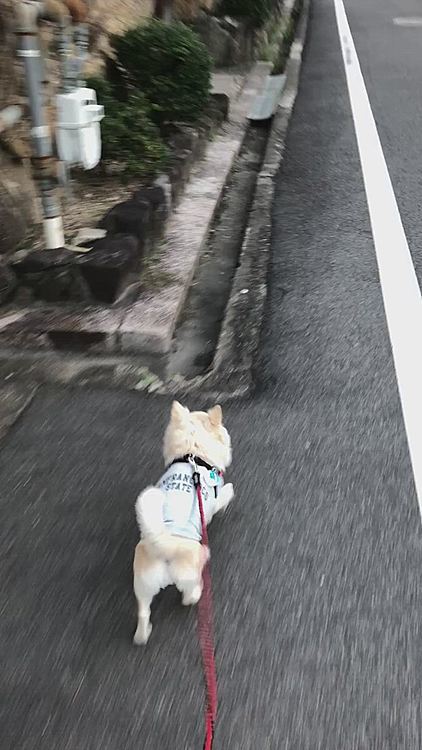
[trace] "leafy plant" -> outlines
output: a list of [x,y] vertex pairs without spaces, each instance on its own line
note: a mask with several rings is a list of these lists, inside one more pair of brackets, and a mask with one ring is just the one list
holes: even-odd
[[87,85],[96,90],[98,101],[104,106],[105,114],[101,127],[102,133],[103,155],[105,159],[116,160],[124,163],[126,172],[133,175],[144,176],[154,174],[166,165],[168,155],[168,150],[162,140],[158,129],[149,116],[150,107],[149,103],[143,95],[138,92],[129,92],[127,101],[120,101],[116,98],[114,90],[106,80],[101,78],[88,80]]
[[282,74],[285,70],[290,51],[291,46],[294,41],[297,26],[300,16],[303,4],[303,0],[296,0],[292,13],[284,30],[276,61],[271,75],[277,75]]
[[165,24],[157,20],[153,20],[145,24],[129,30],[122,36],[113,38],[113,45],[120,63],[127,71],[134,85],[147,99],[150,104],[151,117],[160,126],[167,121],[193,121],[201,115],[208,101],[211,81],[211,58],[205,46],[194,32],[182,23]]

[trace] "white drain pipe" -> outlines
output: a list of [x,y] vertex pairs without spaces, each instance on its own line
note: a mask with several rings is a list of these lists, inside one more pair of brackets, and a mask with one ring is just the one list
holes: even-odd
[[32,161],[34,176],[39,185],[43,214],[43,225],[46,250],[62,248],[65,243],[61,213],[59,204],[55,195],[55,162],[50,129],[46,121],[43,104],[42,89],[42,62],[38,34],[37,20],[42,10],[43,4],[32,0],[18,0],[17,12],[18,22],[16,31],[18,38],[18,55],[22,60],[24,67],[31,118],[31,135],[34,155]]

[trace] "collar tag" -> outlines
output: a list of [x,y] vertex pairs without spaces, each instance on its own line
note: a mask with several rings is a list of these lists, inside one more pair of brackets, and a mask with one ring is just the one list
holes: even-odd
[[209,470],[206,475],[206,482],[208,486],[213,488],[214,487],[218,486],[219,482],[219,475],[218,471],[214,468],[210,470]]

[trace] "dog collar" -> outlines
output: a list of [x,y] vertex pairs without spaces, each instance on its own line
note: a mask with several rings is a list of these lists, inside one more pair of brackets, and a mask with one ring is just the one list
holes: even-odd
[[172,461],[167,468],[175,464],[180,463],[189,463],[190,465],[192,458],[196,465],[204,468],[210,471],[216,471],[219,476],[223,476],[224,472],[199,457],[189,454],[179,458],[177,458]]

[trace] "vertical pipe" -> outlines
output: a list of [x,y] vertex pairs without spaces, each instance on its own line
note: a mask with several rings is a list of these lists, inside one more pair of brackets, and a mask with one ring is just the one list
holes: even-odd
[[89,29],[88,24],[79,24],[75,30],[75,43],[77,52],[76,71],[76,77],[78,85],[83,85],[83,69],[88,56],[89,40]]
[[59,33],[58,48],[61,64],[61,89],[64,94],[73,89],[73,78],[71,69],[70,50],[71,42],[69,28],[65,19],[61,19]]
[[59,205],[54,194],[55,183],[50,173],[53,154],[51,134],[45,119],[42,95],[42,68],[37,25],[38,5],[32,0],[18,0],[18,25],[17,30],[18,42],[18,54],[23,63],[30,109],[32,127],[31,132],[34,156],[33,161],[35,176],[39,183],[43,215],[43,224],[46,249],[56,249],[64,246],[64,239],[62,219]]

